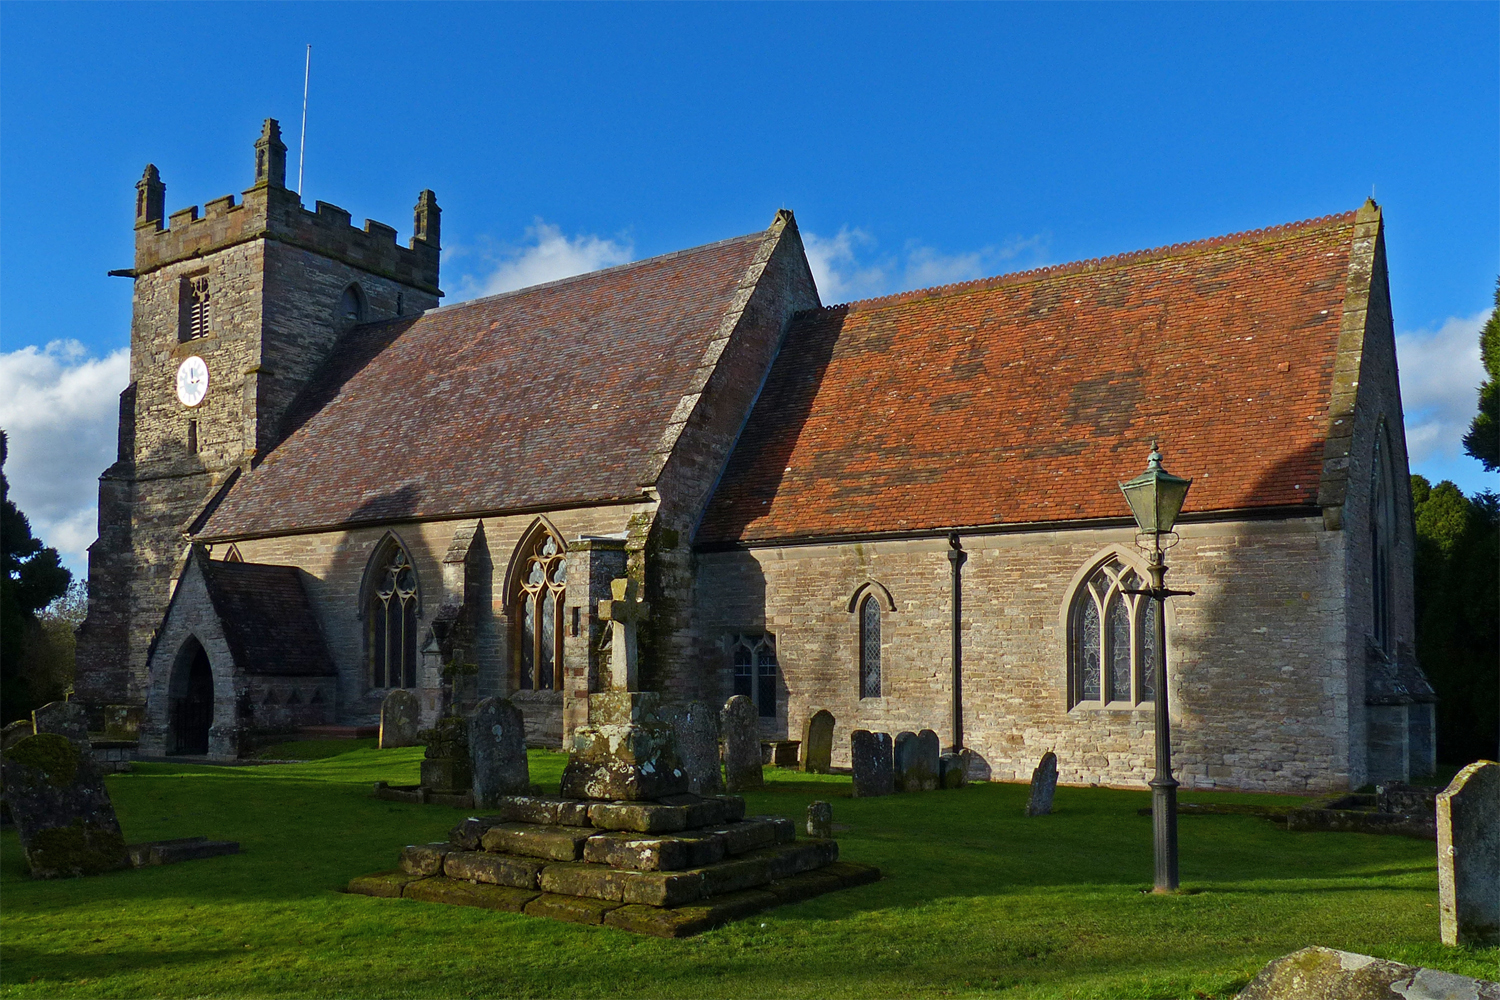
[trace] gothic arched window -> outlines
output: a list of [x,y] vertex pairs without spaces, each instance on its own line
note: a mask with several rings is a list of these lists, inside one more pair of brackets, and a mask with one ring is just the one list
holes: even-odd
[[565,547],[549,532],[542,530],[526,555],[517,576],[511,603],[511,612],[515,627],[515,678],[518,689],[561,689],[563,646],[562,614],[564,605],[566,581]]
[[342,327],[355,325],[363,321],[364,305],[363,296],[358,284],[351,284],[343,291],[340,302],[338,314],[339,323]]
[[1383,420],[1377,429],[1372,467],[1371,508],[1370,513],[1372,622],[1374,639],[1381,649],[1388,651],[1393,649],[1391,621],[1391,553],[1396,516],[1386,428]]
[[759,717],[777,717],[777,683],[778,665],[774,636],[766,633],[748,633],[731,636],[731,649],[734,672],[734,694],[747,696],[755,703]]
[[1142,595],[1124,592],[1143,588],[1140,576],[1113,557],[1100,564],[1075,593],[1069,615],[1070,707],[1082,704],[1131,706],[1154,700],[1153,673],[1156,655],[1155,635],[1157,604]]
[[368,645],[372,688],[415,688],[416,682],[418,611],[418,584],[415,570],[405,550],[399,544],[391,543],[383,559],[376,563],[368,593],[366,612]]
[[860,639],[860,698],[879,698],[882,692],[881,669],[881,628],[882,608],[876,595],[872,592],[866,594],[859,603]]

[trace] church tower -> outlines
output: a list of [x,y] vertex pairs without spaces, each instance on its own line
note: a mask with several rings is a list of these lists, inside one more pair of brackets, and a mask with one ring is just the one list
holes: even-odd
[[136,185],[134,268],[119,273],[135,279],[129,386],[121,395],[117,461],[100,477],[99,537],[90,549],[88,617],[79,634],[75,696],[94,709],[143,703],[147,654],[187,551],[187,537],[234,481],[276,446],[289,406],[350,327],[417,313],[438,305],[440,209],[431,190],[421,191],[415,208],[414,233],[407,247],[398,246],[394,228],[369,220],[355,229],[347,211],[321,201],[305,210],[299,195],[286,187],[286,150],[276,120],[267,118],[255,147],[254,183],[238,203],[232,194],[164,216],[166,188],[153,164]]

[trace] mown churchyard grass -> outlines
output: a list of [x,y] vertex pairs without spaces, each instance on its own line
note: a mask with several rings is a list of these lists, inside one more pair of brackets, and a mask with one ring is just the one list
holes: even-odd
[[[1434,844],[1418,840],[1357,834],[1291,834],[1260,818],[1186,815],[1181,822],[1181,866],[1187,895],[1148,896],[1152,867],[1148,791],[1059,788],[1052,816],[1027,819],[1024,784],[981,784],[958,790],[852,800],[849,778],[767,769],[767,788],[748,796],[750,811],[802,819],[812,799],[831,800],[844,858],[881,866],[885,880],[780,909],[685,940],[665,940],[495,912],[344,894],[340,890],[352,876],[393,867],[400,845],[443,839],[462,811],[376,800],[370,783],[415,784],[421,748],[382,751],[362,748],[307,763],[233,768],[146,763],[108,783],[129,841],[199,835],[240,841],[241,855],[69,881],[33,882],[27,877],[13,829],[0,839],[0,997],[303,996],[360,997],[580,996],[725,997],[800,996],[1213,997],[1231,995],[1269,959],[1314,943],[1494,979],[1500,950],[1448,950],[1439,945]],[[564,758],[559,754],[532,752],[532,779],[556,790]],[[1266,796],[1186,794],[1185,801],[1266,801]]]

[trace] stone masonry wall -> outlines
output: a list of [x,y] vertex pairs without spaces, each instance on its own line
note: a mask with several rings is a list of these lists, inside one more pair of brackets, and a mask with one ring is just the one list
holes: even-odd
[[[1347,788],[1350,739],[1342,616],[1344,539],[1312,518],[1185,525],[1169,559],[1168,585],[1197,593],[1168,602],[1168,649],[1175,766],[1184,787],[1299,791]],[[933,728],[946,743],[951,739],[950,576],[946,538],[761,548],[700,554],[698,589],[703,648],[718,648],[719,696],[727,696],[732,676],[721,642],[728,633],[763,629],[775,635],[782,676],[778,721],[797,739],[809,714],[825,707],[836,716],[835,762],[847,765],[849,732],[858,727],[889,732]],[[1066,614],[1073,584],[1110,553],[1144,570],[1130,529],[1084,529],[965,537],[963,648],[966,741],[997,779],[1027,779],[1043,752],[1057,752],[1062,781],[1140,787],[1154,767],[1151,704],[1130,710],[1068,709]],[[858,699],[858,620],[848,606],[857,589],[871,580],[887,587],[898,610],[883,614],[883,697]]]

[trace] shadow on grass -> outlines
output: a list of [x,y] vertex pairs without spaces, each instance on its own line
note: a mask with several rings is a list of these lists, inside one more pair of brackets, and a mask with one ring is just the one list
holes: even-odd
[[26,968],[28,983],[66,983],[159,970],[205,962],[220,962],[244,953],[241,949],[222,948],[166,951],[148,951],[142,948],[115,951],[81,952],[74,950],[51,952],[7,945],[4,950],[5,963]]

